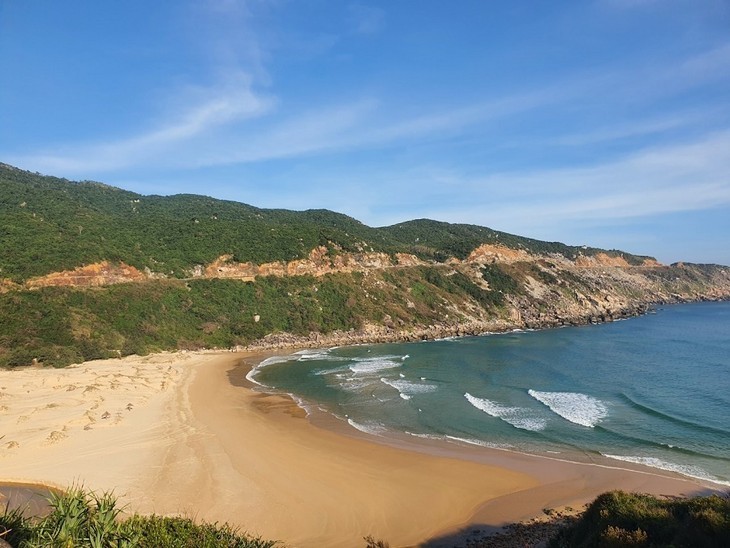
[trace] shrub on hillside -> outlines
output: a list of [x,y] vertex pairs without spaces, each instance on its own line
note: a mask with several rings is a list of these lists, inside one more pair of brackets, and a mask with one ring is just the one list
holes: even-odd
[[658,546],[685,546],[715,548],[730,546],[730,498],[717,496],[663,499],[648,495],[614,491],[601,495],[593,501],[577,523],[563,530],[549,545],[554,548],[568,547]]

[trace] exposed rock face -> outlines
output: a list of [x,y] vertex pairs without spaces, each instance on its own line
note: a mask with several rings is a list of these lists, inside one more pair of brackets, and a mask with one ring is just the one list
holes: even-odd
[[11,290],[18,289],[21,287],[19,286],[10,280],[4,278],[0,278],[0,293],[4,293]]
[[112,263],[104,260],[103,262],[80,267],[73,270],[54,273],[44,276],[27,280],[24,286],[29,289],[52,286],[91,287],[122,283],[142,281],[148,279],[148,276],[132,266],[121,263]]
[[575,261],[575,265],[581,267],[595,267],[602,266],[625,267],[632,266],[622,257],[612,257],[604,253],[599,253],[593,256],[588,256],[580,255]]
[[524,250],[517,250],[504,246],[489,244],[484,244],[476,248],[467,258],[465,262],[482,264],[499,263],[512,263],[518,261],[524,261],[533,257]]
[[[606,322],[646,313],[652,305],[703,300],[730,300],[730,268],[696,265],[610,267],[593,268],[577,266],[567,261],[553,262],[544,261],[538,263],[531,261],[510,263],[510,273],[522,282],[519,293],[507,295],[504,310],[496,314],[473,303],[443,302],[441,318],[428,325],[394,323],[389,316],[380,323],[368,323],[359,329],[326,333],[313,332],[302,337],[288,333],[272,333],[246,346],[246,350],[279,349],[393,342],[404,342],[507,331],[514,329],[533,329]],[[477,271],[462,264],[458,271],[474,275]],[[445,271],[453,266],[442,265]]]
[[325,246],[319,246],[311,251],[307,258],[295,260],[288,262],[275,262],[258,265],[249,262],[243,263],[233,262],[231,255],[224,255],[203,269],[193,271],[193,277],[222,278],[231,278],[252,281],[257,276],[296,276],[309,275],[317,277],[336,272],[352,272],[388,268],[399,266],[415,266],[425,263],[413,255],[405,254],[396,254],[394,262],[388,254],[372,252],[350,253],[331,253]]
[[[517,285],[504,296],[504,305],[499,314],[475,301],[459,302],[446,296],[437,326],[394,325],[391,319],[383,320],[382,325],[371,325],[358,334],[347,333],[336,339],[337,343],[416,339],[469,334],[513,328],[538,328],[571,324],[597,323],[640,314],[653,304],[705,300],[730,299],[730,268],[678,263],[669,267],[647,259],[641,266],[630,266],[624,258],[600,253],[594,256],[580,256],[573,262],[562,256],[534,256],[523,250],[485,244],[474,250],[464,262],[454,259],[442,264],[427,263],[410,254],[391,255],[374,252],[346,253],[321,246],[313,249],[305,259],[259,264],[234,262],[230,255],[220,257],[206,267],[198,267],[191,272],[191,278],[226,278],[252,282],[258,276],[322,276],[335,273],[363,272],[367,274],[381,272],[386,269],[408,269],[428,265],[442,270],[447,277],[459,272],[485,291],[500,291],[489,286],[481,271],[489,265],[498,265]],[[30,289],[53,286],[90,287],[149,280],[158,276],[151,272],[141,272],[132,266],[104,262],[28,280],[23,287]],[[0,292],[24,288],[5,280],[0,280]],[[296,338],[296,345],[320,343],[320,334],[311,339]],[[294,341],[280,341],[273,344],[294,344]]]

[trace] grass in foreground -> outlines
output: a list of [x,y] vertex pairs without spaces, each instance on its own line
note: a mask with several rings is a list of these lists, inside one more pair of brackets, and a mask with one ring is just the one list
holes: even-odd
[[550,548],[575,547],[684,547],[709,548],[730,546],[730,497],[717,496],[663,499],[648,495],[613,491],[599,496],[589,506],[581,518],[573,525],[562,530],[550,543]]
[[10,543],[13,548],[61,547],[66,548],[120,548],[143,547],[176,548],[272,548],[280,543],[242,534],[227,524],[196,523],[186,518],[136,515],[122,520],[115,496],[109,493],[99,495],[81,488],[75,487],[60,495],[51,494],[52,513],[42,518],[27,518],[18,510],[7,510],[0,517],[0,538]]

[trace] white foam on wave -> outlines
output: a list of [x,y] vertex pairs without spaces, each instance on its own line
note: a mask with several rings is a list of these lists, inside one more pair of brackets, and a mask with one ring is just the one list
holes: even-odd
[[298,361],[304,361],[317,360],[324,361],[339,360],[339,358],[330,354],[331,349],[322,350],[320,349],[315,350],[307,349],[296,352],[295,355],[298,356]]
[[387,432],[387,429],[380,423],[375,422],[359,423],[349,418],[347,420],[348,424],[354,428],[364,433],[372,435],[381,435]]
[[317,376],[326,376],[344,373],[351,373],[350,369],[348,365],[341,365],[339,366],[313,370],[310,374]]
[[354,373],[359,374],[366,374],[373,373],[384,370],[396,368],[401,366],[402,362],[398,356],[382,356],[379,357],[355,359],[353,363],[349,365],[349,369]]
[[263,360],[251,369],[247,374],[245,378],[249,381],[260,386],[264,386],[263,384],[255,380],[256,375],[265,367],[279,363],[283,363],[296,360],[297,356],[290,354],[285,355],[278,355],[272,356]]
[[712,476],[699,467],[691,465],[682,465],[665,461],[655,457],[629,456],[625,456],[606,454],[601,454],[605,457],[616,460],[638,464],[654,468],[678,473],[682,475],[723,485],[730,486],[730,482],[720,480]]
[[486,399],[473,396],[468,393],[464,393],[465,398],[476,408],[493,417],[498,418],[517,428],[532,431],[540,431],[544,429],[546,425],[545,419],[534,415],[532,411],[526,408],[505,406]]
[[304,410],[307,417],[309,417],[312,413],[312,408],[314,407],[302,398],[292,393],[287,393],[297,405],[300,408]]
[[605,403],[594,397],[579,393],[563,392],[543,392],[530,389],[527,394],[545,405],[552,411],[566,420],[575,424],[587,427],[592,428],[608,415],[608,409]]
[[445,441],[462,443],[487,448],[503,450],[510,450],[515,447],[509,444],[489,442],[472,438],[464,438],[447,435],[438,435],[423,433],[417,433],[409,431],[404,431],[407,435],[418,438],[437,441]]
[[403,379],[393,379],[381,378],[380,381],[385,384],[397,390],[401,398],[408,401],[413,395],[427,393],[436,391],[438,387],[436,385],[414,382]]
[[507,444],[499,444],[471,438],[463,438],[454,436],[446,435],[445,437],[446,439],[471,445],[495,449],[506,450],[510,449],[514,446]]
[[418,433],[407,431],[405,431],[406,434],[415,437],[423,439],[436,440],[444,440],[445,438],[444,436],[422,433]]
[[323,350],[319,349],[314,350],[310,349],[306,349],[290,354],[271,356],[263,360],[249,371],[245,378],[251,382],[262,385],[254,379],[261,369],[276,364],[297,361],[320,360],[335,360],[340,358],[330,355],[331,348]]
[[359,393],[379,382],[378,380],[371,377],[362,378],[351,374],[342,373],[333,375],[335,379],[333,387],[338,388],[353,393]]

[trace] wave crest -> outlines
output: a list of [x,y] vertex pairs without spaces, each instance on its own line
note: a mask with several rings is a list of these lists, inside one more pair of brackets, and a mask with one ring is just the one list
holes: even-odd
[[664,461],[656,457],[634,456],[625,456],[606,454],[601,454],[605,457],[620,461],[643,465],[649,467],[678,473],[682,475],[723,485],[730,486],[730,482],[720,480],[712,476],[700,467],[691,465],[682,465]]
[[540,431],[545,428],[546,422],[543,418],[535,416],[529,409],[520,407],[512,407],[499,404],[486,399],[475,397],[468,393],[464,393],[465,398],[476,408],[493,417],[498,418],[517,428],[532,431]]
[[594,397],[579,393],[563,392],[543,392],[530,389],[527,393],[533,398],[547,406],[553,412],[572,423],[582,426],[592,428],[608,415],[608,409],[605,403]]

